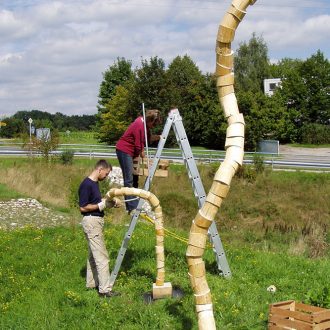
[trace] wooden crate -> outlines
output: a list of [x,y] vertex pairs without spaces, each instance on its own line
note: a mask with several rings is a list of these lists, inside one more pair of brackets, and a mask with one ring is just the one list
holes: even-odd
[[330,310],[328,309],[312,306],[294,301],[294,300],[286,301],[270,304],[268,330],[278,330],[282,329],[291,330],[323,330],[330,329]]
[[[133,173],[137,175],[144,176],[148,176],[149,171],[148,170],[147,166],[147,162],[142,159],[138,157],[133,159]],[[160,159],[158,163],[158,167],[155,172],[155,176],[160,177],[168,177],[168,174],[169,160]],[[150,168],[152,165],[153,160],[149,160]]]

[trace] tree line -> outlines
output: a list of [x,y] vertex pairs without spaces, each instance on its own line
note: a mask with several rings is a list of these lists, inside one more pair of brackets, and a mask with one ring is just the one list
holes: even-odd
[[60,131],[85,131],[94,129],[96,122],[96,115],[81,115],[83,116],[76,115],[68,116],[58,112],[54,114],[38,110],[24,110],[16,112],[13,116],[1,120],[6,125],[1,127],[0,137],[11,138],[23,135],[29,133],[29,125],[28,121],[31,117],[33,120],[32,126],[35,128],[48,128]]
[[[284,58],[275,64],[270,63],[267,45],[262,38],[253,34],[249,42],[240,43],[234,59],[235,89],[240,111],[244,114],[246,125],[246,148],[253,151],[261,139],[275,139],[283,143],[306,143],[319,144],[330,143],[330,62],[320,50],[305,60]],[[100,86],[96,130],[97,138],[103,142],[114,144],[129,124],[137,115],[141,114],[141,106],[143,102],[147,109],[158,108],[166,118],[168,110],[174,107],[179,109],[189,139],[191,144],[223,150],[227,124],[218,99],[215,76],[209,73],[203,74],[189,56],[176,56],[166,69],[164,60],[157,56],[141,62],[141,66],[133,69],[131,61],[119,57],[103,74],[103,80]],[[269,78],[281,78],[281,85],[271,97],[264,94],[263,80]]]

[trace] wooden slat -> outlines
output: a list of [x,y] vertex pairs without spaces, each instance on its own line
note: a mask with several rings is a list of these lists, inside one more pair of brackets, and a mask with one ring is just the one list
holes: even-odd
[[312,314],[312,318],[315,323],[319,323],[323,321],[330,321],[330,310],[328,309],[323,311],[315,313]]
[[326,309],[318,307],[305,304],[296,302],[296,310],[304,311],[312,313],[316,312],[325,311]]
[[269,324],[268,326],[268,330],[283,330],[284,328],[273,324]]
[[292,305],[295,305],[295,301],[293,300],[287,300],[289,301],[278,302],[271,305],[271,306],[278,307],[285,306],[289,307],[286,309],[290,309]]
[[330,321],[326,321],[328,322],[324,322],[320,323],[313,328],[313,330],[326,330],[330,329]]
[[270,318],[270,322],[272,322],[276,324],[278,326],[283,326],[296,329],[303,330],[313,330],[313,329],[312,325],[302,321],[294,320],[284,319],[281,317],[274,315],[273,314]]
[[291,317],[292,318],[306,322],[312,323],[312,315],[310,314],[308,314],[297,311],[283,310],[285,309],[274,307],[271,308],[271,313],[274,315],[278,315],[282,317],[283,318]]

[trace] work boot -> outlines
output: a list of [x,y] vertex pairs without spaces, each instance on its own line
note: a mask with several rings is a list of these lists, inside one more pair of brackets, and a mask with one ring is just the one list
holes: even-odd
[[99,296],[103,298],[108,298],[116,296],[119,296],[120,294],[119,292],[111,291],[103,293],[101,293],[99,291]]

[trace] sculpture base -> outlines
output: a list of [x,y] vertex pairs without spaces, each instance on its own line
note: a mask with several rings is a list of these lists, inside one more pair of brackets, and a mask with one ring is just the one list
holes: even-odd
[[158,299],[172,297],[172,284],[169,282],[165,282],[163,286],[157,286],[154,282],[153,285],[153,292],[152,290],[153,299]]

